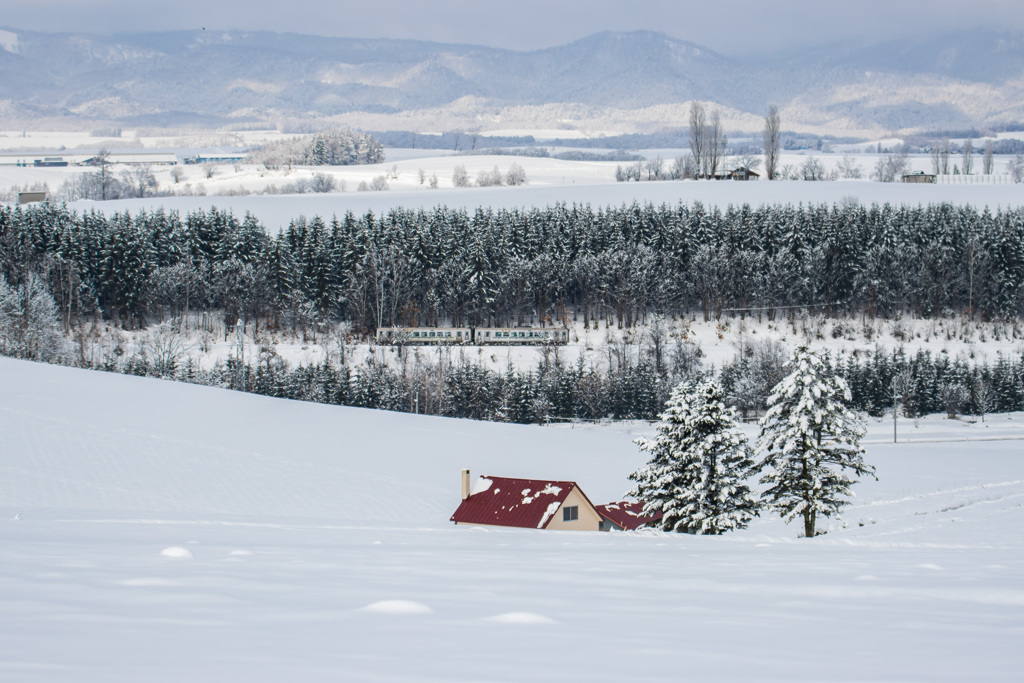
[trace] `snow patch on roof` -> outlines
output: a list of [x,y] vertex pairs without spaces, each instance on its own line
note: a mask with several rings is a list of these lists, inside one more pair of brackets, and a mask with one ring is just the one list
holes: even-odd
[[[493,480],[486,477],[480,477],[474,484],[471,490],[471,495],[474,495],[488,491],[493,484]],[[496,493],[501,489],[499,489],[494,492]]]
[[559,508],[561,504],[558,500],[549,504],[537,526],[538,529],[543,529],[546,525],[549,519]]

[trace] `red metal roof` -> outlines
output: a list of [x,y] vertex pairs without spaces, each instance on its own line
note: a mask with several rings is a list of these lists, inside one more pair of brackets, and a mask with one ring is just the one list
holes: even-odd
[[478,524],[543,529],[549,524],[572,489],[577,487],[576,482],[526,479],[484,476],[478,479],[470,496],[462,502],[450,519],[458,523]]
[[655,516],[642,516],[644,502],[621,501],[604,505],[597,505],[596,509],[600,515],[625,530],[632,530],[661,518],[660,513]]

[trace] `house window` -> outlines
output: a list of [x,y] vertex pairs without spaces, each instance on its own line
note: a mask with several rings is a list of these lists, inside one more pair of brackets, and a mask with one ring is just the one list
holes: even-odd
[[567,506],[563,508],[563,522],[567,522],[574,521],[578,520],[578,506]]

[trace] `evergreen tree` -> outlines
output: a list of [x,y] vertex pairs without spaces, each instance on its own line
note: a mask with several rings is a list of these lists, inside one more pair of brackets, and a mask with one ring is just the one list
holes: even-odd
[[763,502],[780,513],[787,523],[799,516],[803,518],[805,537],[814,537],[817,516],[830,517],[846,504],[845,497],[853,495],[850,489],[855,480],[846,473],[874,475],[874,468],[863,461],[863,450],[859,443],[865,432],[863,421],[847,407],[852,397],[845,380],[838,376],[829,355],[820,356],[801,345],[788,365],[791,372],[775,388],[768,400],[769,409],[761,421],[757,449],[764,454],[760,465],[763,475],[760,482],[769,486],[762,494]]
[[736,428],[735,409],[725,407],[723,389],[712,380],[678,385],[666,405],[656,439],[637,439],[640,449],[651,453],[652,459],[648,464],[629,476],[637,485],[628,495],[644,501],[644,515],[662,514],[659,524],[663,530],[705,534],[720,534],[728,530],[744,528],[757,511],[758,503],[743,480],[754,466],[746,439]]

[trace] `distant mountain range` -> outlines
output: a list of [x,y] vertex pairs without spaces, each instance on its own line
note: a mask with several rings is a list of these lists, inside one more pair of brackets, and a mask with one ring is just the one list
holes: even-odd
[[[474,121],[495,128],[507,127],[525,107],[536,125],[546,116],[563,128],[616,111],[616,121],[646,120],[647,129],[670,116],[663,107],[697,99],[722,106],[728,125],[753,131],[769,102],[782,106],[785,127],[813,132],[874,133],[1009,126],[1024,121],[1024,37],[976,30],[914,42],[832,46],[733,59],[694,44],[651,32],[599,33],[564,46],[527,52],[406,40],[335,38],[265,32],[203,31],[102,35],[31,32],[8,28],[0,31],[0,126],[62,125],[85,129],[103,126],[170,127],[223,127],[290,122],[340,121],[369,128],[415,129]],[[676,126],[685,126],[685,113],[677,111]],[[407,113],[431,111],[422,120]]]

